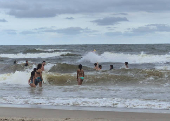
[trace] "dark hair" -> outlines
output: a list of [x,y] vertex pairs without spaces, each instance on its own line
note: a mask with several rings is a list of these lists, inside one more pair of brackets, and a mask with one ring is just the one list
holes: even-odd
[[14,64],[16,64],[16,60],[15,59]]
[[43,61],[42,63],[46,62],[47,61]]
[[28,60],[25,61],[28,62]]
[[125,62],[125,65],[128,65],[128,62]]
[[40,69],[41,69],[42,65],[43,64],[38,64],[37,66],[37,70]]
[[102,69],[102,65],[99,65],[99,68]]
[[35,73],[37,69],[35,68],[33,70]]
[[94,63],[95,66],[97,66],[97,63]]
[[31,78],[33,78],[35,74],[35,72],[33,70],[31,73]]
[[77,67],[81,70],[82,69],[82,65],[81,64]]
[[110,67],[110,70],[113,69],[113,65],[110,65],[111,69]]

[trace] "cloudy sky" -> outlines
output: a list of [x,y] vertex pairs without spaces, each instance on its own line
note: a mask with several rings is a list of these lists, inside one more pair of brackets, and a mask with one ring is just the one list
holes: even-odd
[[166,43],[170,43],[170,0],[0,0],[0,39],[1,45],[27,45],[62,44],[135,44]]

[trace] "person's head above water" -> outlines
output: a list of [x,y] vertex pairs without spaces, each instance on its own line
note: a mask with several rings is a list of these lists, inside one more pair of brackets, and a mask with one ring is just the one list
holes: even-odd
[[99,68],[102,69],[102,65],[99,65]]
[[42,68],[42,64],[38,64],[37,66],[37,70]]
[[33,70],[35,73],[37,69],[35,68]]
[[110,65],[110,70],[114,69],[113,68],[113,65]]
[[128,62],[125,62],[125,65],[127,69],[128,67]]
[[128,62],[125,62],[125,65],[128,65]]
[[94,63],[94,66],[97,66],[97,63]]
[[82,65],[81,64],[77,67],[81,70],[82,69]]
[[14,64],[16,64],[16,60],[15,59]]
[[42,65],[45,66],[46,61],[44,61],[43,60]]

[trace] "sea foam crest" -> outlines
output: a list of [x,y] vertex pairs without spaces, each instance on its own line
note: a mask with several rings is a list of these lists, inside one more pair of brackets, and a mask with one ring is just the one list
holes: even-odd
[[127,61],[127,62],[132,63],[163,63],[170,62],[170,56],[169,54],[163,55],[158,55],[144,54],[144,52],[141,52],[141,54],[128,54],[120,53],[104,52],[104,53],[100,55],[94,52],[89,52],[83,56],[80,61],[87,61],[92,63],[99,62],[119,62],[123,63]]
[[42,49],[38,48],[36,50],[45,51],[54,52],[52,51],[63,50],[67,50],[65,49]]
[[13,58],[44,58],[53,57],[60,56],[60,55],[69,53],[71,52],[54,52],[52,53],[47,53],[49,54],[45,53],[29,53],[25,54],[21,53],[15,54],[0,54],[0,57]]

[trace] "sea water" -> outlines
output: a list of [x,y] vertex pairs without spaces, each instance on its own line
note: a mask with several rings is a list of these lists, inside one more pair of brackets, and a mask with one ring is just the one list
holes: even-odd
[[[160,44],[155,45],[54,45],[32,46],[0,46],[0,104],[9,105],[21,105],[39,107],[49,106],[50,108],[58,106],[62,109],[70,107],[74,109],[82,109],[83,107],[86,109],[99,110],[125,109],[130,111],[131,109],[160,110],[170,110],[170,81],[170,45]],[[31,71],[41,62],[46,60],[45,70],[43,74],[44,83],[42,88],[40,87],[32,88],[28,85],[28,81]],[[85,74],[85,78],[81,87],[77,85],[76,74],[79,64],[82,64]],[[96,62],[102,65],[102,70],[96,71],[93,69]],[[129,69],[125,69],[124,61],[129,63]],[[25,67],[24,64],[27,59],[29,63],[29,67]],[[109,71],[111,65],[113,65],[114,69]],[[12,64],[16,60],[18,64]]]

